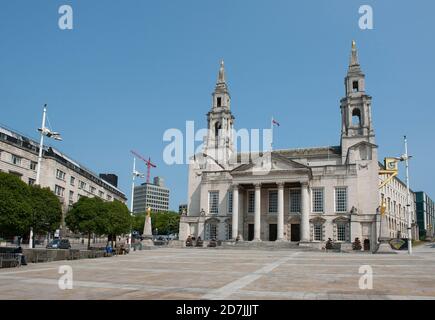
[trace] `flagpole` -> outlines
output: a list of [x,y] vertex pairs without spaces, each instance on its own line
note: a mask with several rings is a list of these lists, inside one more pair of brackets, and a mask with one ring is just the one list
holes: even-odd
[[272,115],[271,122],[271,136],[272,134],[271,140],[271,144],[270,149],[272,150],[270,150],[272,153],[273,149],[273,126],[274,128],[273,120],[274,120]]

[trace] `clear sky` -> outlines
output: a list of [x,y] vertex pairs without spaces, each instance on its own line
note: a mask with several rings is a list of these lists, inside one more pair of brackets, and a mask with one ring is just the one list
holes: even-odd
[[[366,75],[366,90],[373,98],[373,116],[380,160],[387,156],[400,156],[403,152],[402,136],[408,134],[410,154],[414,156],[410,167],[411,187],[416,190],[424,190],[435,198],[434,174],[435,106],[433,101],[435,65],[435,2],[431,0],[409,1],[387,0],[380,1],[322,0],[299,1],[279,0],[182,0],[30,1],[0,1],[0,122],[36,139],[41,119],[42,105],[48,102],[50,124],[63,134],[64,141],[51,144],[96,172],[113,172],[119,175],[121,190],[130,195],[132,158],[128,150],[135,149],[158,165],[151,175],[162,175],[171,190],[171,209],[178,209],[179,203],[187,202],[187,165],[166,166],[163,161],[163,132],[170,127],[184,130],[186,120],[194,120],[197,127],[206,127],[206,114],[211,106],[211,95],[216,81],[220,58],[224,58],[237,128],[267,128],[272,114],[282,124],[275,132],[275,148],[288,148],[339,145],[340,127],[339,99],[344,95],[344,79],[349,59],[351,40],[356,39],[361,66]],[[65,3],[71,5],[74,11],[74,30],[60,30],[58,26],[58,8]],[[370,4],[374,11],[374,30],[361,30],[358,25],[359,6]]]

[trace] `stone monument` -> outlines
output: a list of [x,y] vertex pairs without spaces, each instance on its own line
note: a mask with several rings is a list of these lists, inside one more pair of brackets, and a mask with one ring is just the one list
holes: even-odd
[[151,208],[149,206],[147,209],[147,214],[146,214],[144,227],[143,236],[144,240],[142,241],[143,245],[148,246],[154,246],[153,239],[152,230],[151,215],[150,217],[151,212]]
[[391,239],[389,233],[388,226],[387,222],[388,223],[386,215],[381,213],[380,216],[380,227],[379,240],[379,244],[374,253],[379,254],[398,254],[392,248],[390,244]]

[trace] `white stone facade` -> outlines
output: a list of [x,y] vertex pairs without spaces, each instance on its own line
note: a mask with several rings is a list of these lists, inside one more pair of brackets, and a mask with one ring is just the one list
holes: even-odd
[[[286,150],[276,150],[259,154],[240,154],[233,150],[233,135],[226,129],[232,129],[234,121],[230,108],[230,98],[222,63],[213,99],[212,108],[208,115],[208,134],[203,154],[197,154],[189,166],[188,185],[188,213],[180,218],[180,239],[184,240],[190,235],[204,239],[258,241],[290,241],[310,245],[315,244],[320,246],[330,238],[335,242],[350,243],[358,237],[367,250],[378,242],[380,221],[379,208],[380,203],[379,176],[379,166],[371,108],[371,97],[365,93],[365,77],[359,65],[356,48],[353,42],[350,63],[345,80],[345,96],[341,101],[341,118],[342,128],[340,146]],[[397,185],[396,178],[391,183]],[[247,157],[249,161],[241,161]]]

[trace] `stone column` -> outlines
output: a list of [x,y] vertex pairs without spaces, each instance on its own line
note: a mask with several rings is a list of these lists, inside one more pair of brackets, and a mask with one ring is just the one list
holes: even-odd
[[259,184],[255,184],[255,211],[254,230],[254,241],[261,241],[261,183],[257,183]]
[[310,204],[309,206],[310,201],[309,197],[308,183],[304,182],[305,183],[301,183],[301,227],[300,225],[301,234],[300,241],[303,242],[310,242],[310,231],[309,218]]
[[232,237],[235,241],[236,240],[238,236],[238,229],[239,221],[238,223],[239,213],[239,186],[234,184],[233,189],[233,199],[232,218]]
[[284,183],[278,183],[278,207],[277,228],[277,241],[283,241],[284,239]]

